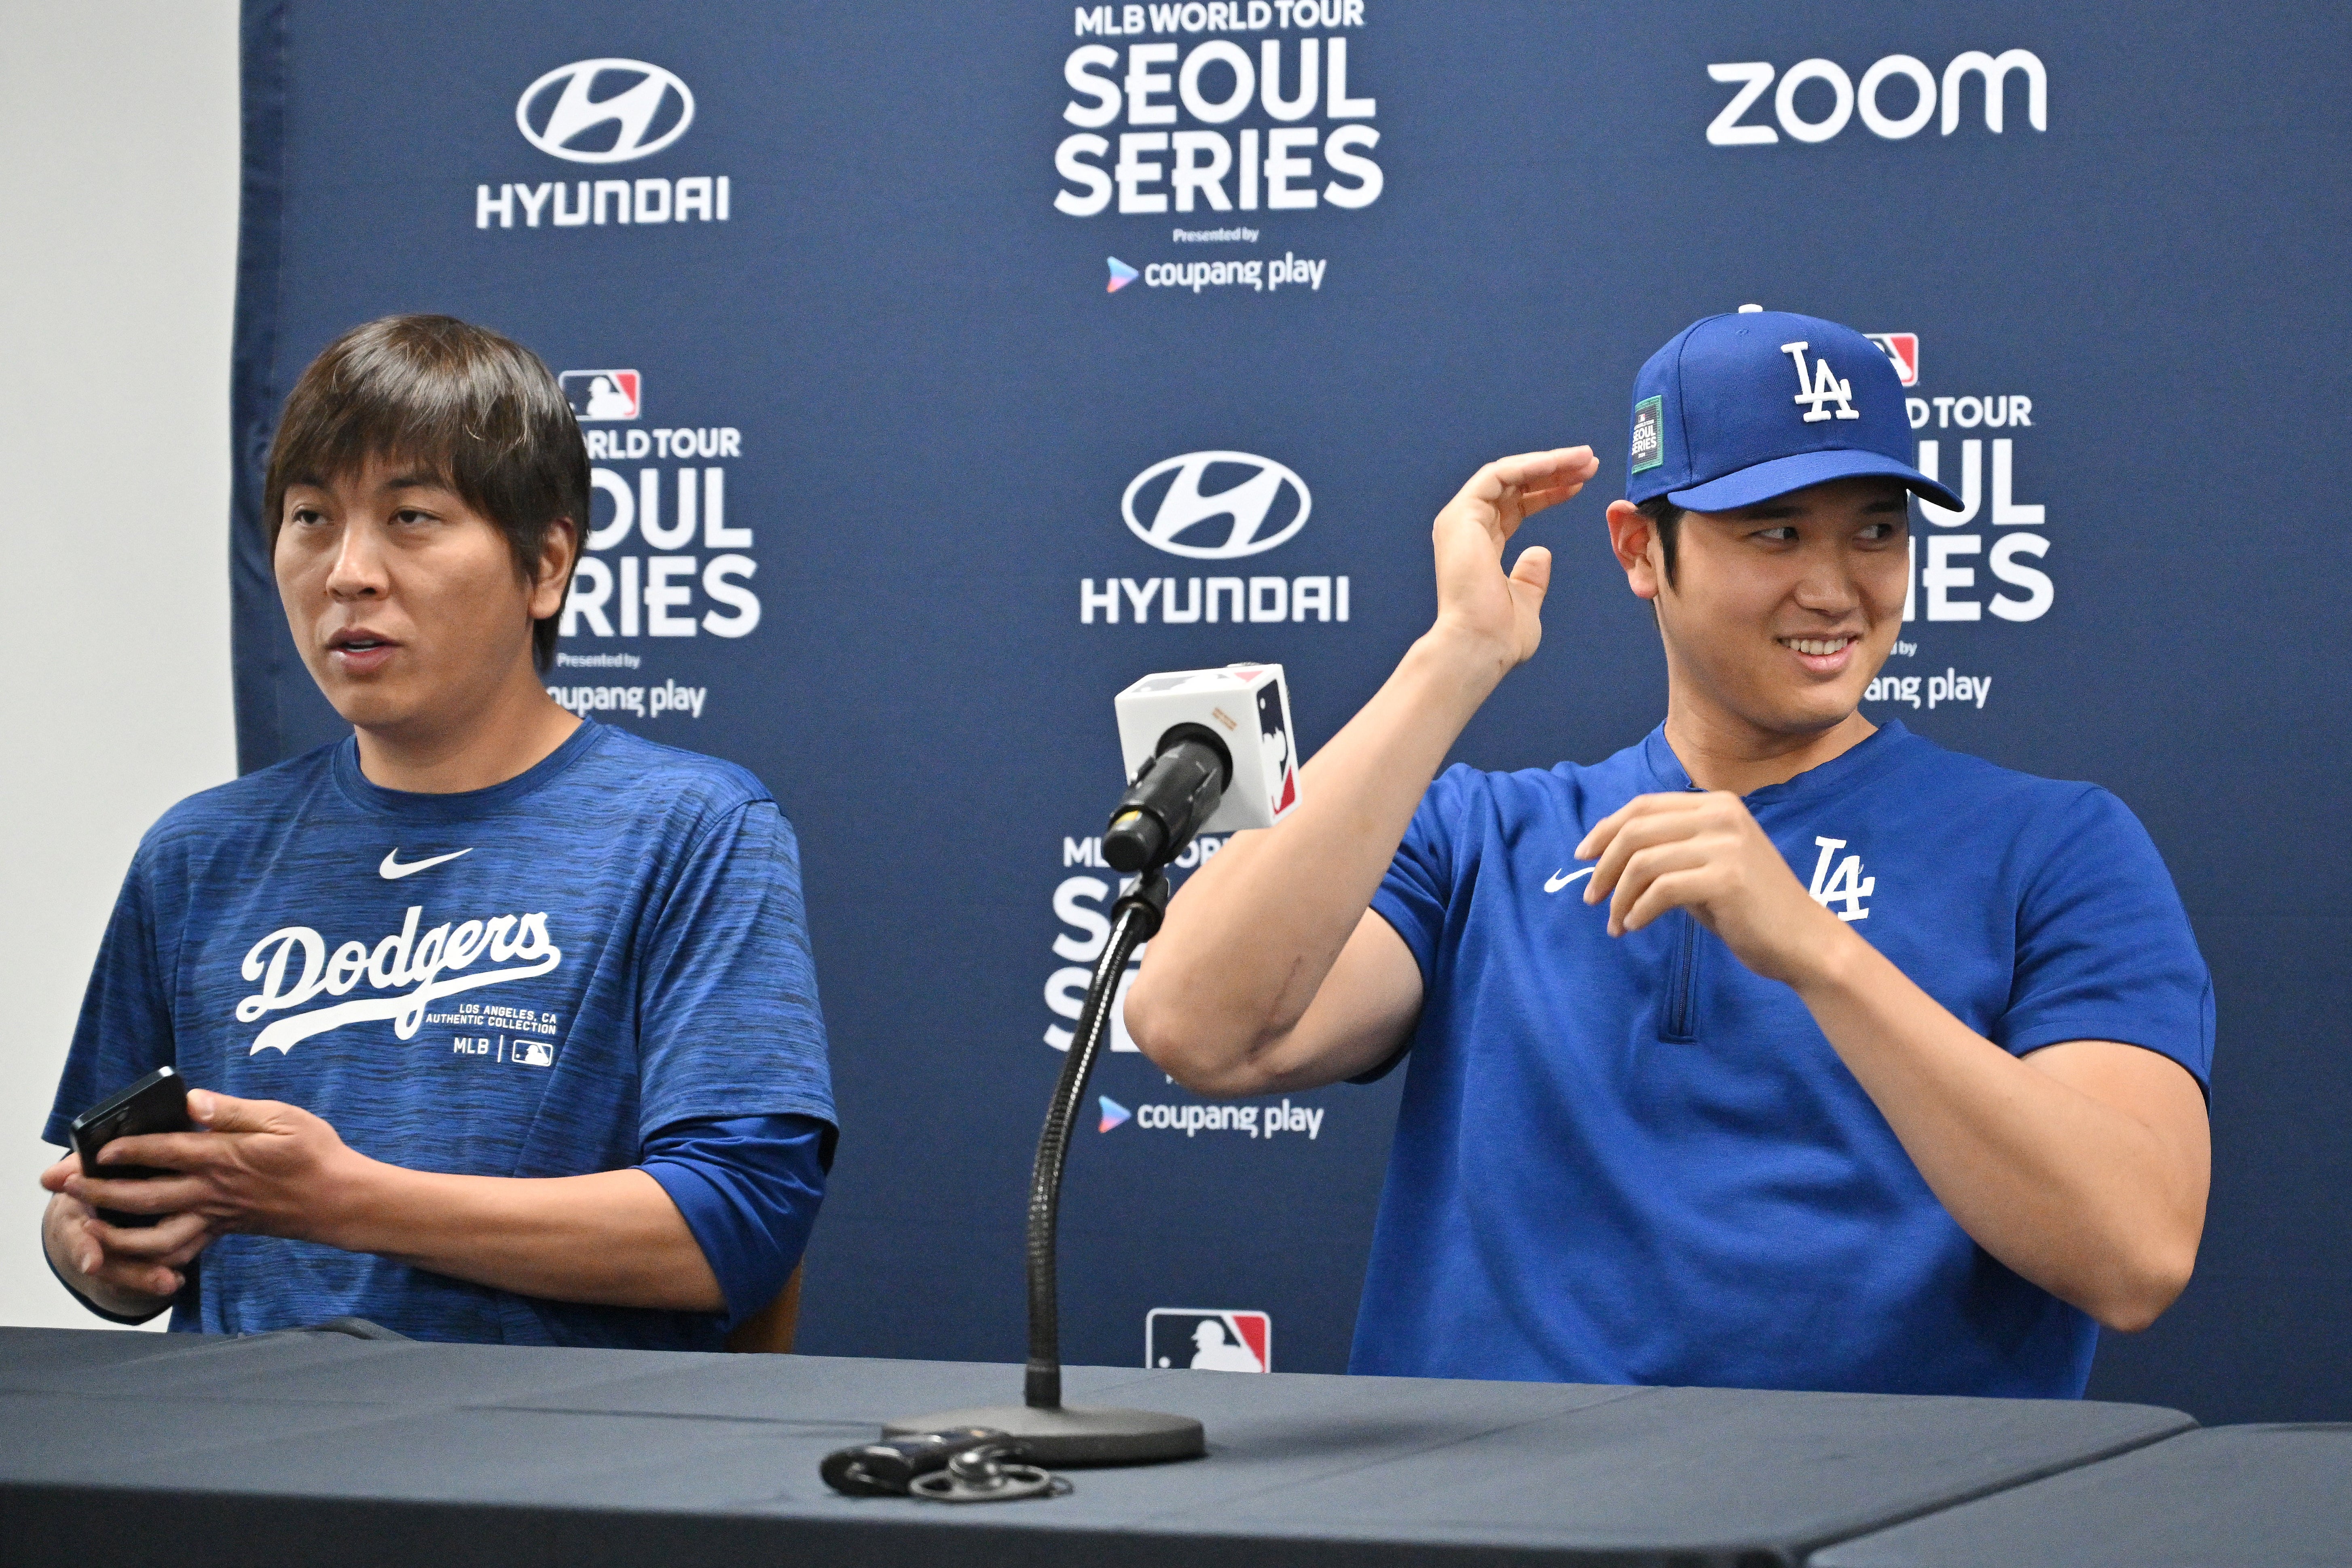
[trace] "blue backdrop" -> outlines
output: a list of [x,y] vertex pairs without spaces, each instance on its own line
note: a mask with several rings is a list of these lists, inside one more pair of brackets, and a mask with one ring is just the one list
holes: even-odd
[[[799,825],[845,1132],[812,1258],[802,1342],[812,1352],[1017,1360],[1022,1349],[1018,1226],[1035,1128],[1112,885],[1091,841],[1119,780],[1109,696],[1149,669],[1280,659],[1310,749],[1370,694],[1433,609],[1425,529],[1435,506],[1491,455],[1588,439],[1605,456],[1601,483],[1530,530],[1560,554],[1542,652],[1478,716],[1456,755],[1491,768],[1604,756],[1655,722],[1664,689],[1654,631],[1607,558],[1600,511],[1622,485],[1626,388],[1644,355],[1691,319],[1753,300],[1882,332],[1908,381],[1922,455],[1977,501],[1967,517],[1918,520],[1915,614],[1872,705],[1950,746],[2118,791],[2166,851],[2218,980],[2217,1175],[2199,1277],[2153,1332],[2103,1347],[2093,1393],[2180,1405],[2210,1421],[2352,1414],[2347,933],[2345,532],[2331,513],[2345,452],[2347,30],[2332,12],[2031,5],[1606,6],[1322,0],[1143,5],[362,5],[249,3],[232,548],[241,765],[261,767],[340,732],[288,643],[255,519],[262,456],[292,380],[341,330],[390,310],[446,310],[512,333],[568,374],[598,468],[597,533],[550,686],[599,719],[751,766]],[[1396,1087],[1316,1091],[1251,1131],[1184,1127],[1190,1098],[1135,1054],[1116,1053],[1097,1084],[1129,1120],[1083,1133],[1066,1215],[1066,1346],[1073,1361],[1138,1362],[1154,1308],[1265,1310],[1278,1369],[1343,1366]],[[1168,458],[1242,454],[1199,472],[1212,490],[1282,464],[1270,510],[1150,541]]]

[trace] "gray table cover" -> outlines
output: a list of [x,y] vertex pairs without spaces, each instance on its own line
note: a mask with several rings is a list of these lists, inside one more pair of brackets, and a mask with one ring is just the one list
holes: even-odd
[[2338,1568],[2352,1562],[2352,1424],[2235,1426],[2189,1432],[2087,1468],[2063,1474],[1832,1548],[1813,1560],[1822,1568],[2031,1568],[2037,1563],[2092,1568]]
[[1208,1458],[1150,1468],[1077,1471],[1068,1498],[982,1506],[840,1498],[818,1481],[818,1458],[897,1416],[1016,1397],[1018,1368],[982,1364],[371,1342],[320,1333],[215,1340],[91,1331],[0,1330],[0,1552],[8,1564],[429,1563],[582,1564],[649,1562],[930,1564],[1523,1563],[1755,1564],[1800,1562],[1820,1545],[2159,1440],[2194,1424],[2168,1409],[2083,1403],[1070,1368],[1067,1398],[1182,1412],[1207,1424]]

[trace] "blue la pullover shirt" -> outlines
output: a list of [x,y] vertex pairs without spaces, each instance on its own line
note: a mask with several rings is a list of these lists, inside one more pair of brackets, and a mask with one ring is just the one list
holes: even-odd
[[[1616,940],[1606,935],[1606,905],[1587,905],[1573,849],[1596,823],[1636,795],[1693,787],[1660,730],[1600,764],[1505,773],[1451,768],[1427,792],[1372,906],[1412,949],[1425,985],[1350,1363],[1359,1373],[2063,1397],[2084,1391],[2097,1324],[1990,1257],[1951,1218],[1792,989],[1753,973],[1685,910]],[[2212,986],[2175,889],[2148,835],[2119,799],[2095,785],[2042,780],[1947,751],[1892,723],[1833,761],[1745,798],[1801,881],[1967,1026],[2016,1055],[2078,1038],[2123,1042],[2165,1055],[2207,1085],[2214,1036]]]

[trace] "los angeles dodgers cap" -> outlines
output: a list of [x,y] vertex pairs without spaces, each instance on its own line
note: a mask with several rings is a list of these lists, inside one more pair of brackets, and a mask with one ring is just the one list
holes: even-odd
[[1897,374],[1885,353],[1861,333],[1821,318],[1743,307],[1739,311],[1706,317],[1679,332],[1643,364],[1634,388],[1627,498],[1637,504],[1661,495],[1686,510],[1718,511],[1748,506],[1814,484],[1848,477],[1886,476],[1939,505],[1958,510],[1959,498],[1914,467],[1911,429]]

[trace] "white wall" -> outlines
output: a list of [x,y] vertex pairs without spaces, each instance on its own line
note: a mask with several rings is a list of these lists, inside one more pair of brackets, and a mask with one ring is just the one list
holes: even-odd
[[100,1326],[51,1280],[37,1253],[38,1172],[53,1156],[38,1141],[85,982],[117,886],[141,832],[176,798],[234,776],[226,521],[228,493],[228,391],[237,201],[237,5],[226,0],[0,0],[0,468],[8,507],[0,525],[0,1323]]

